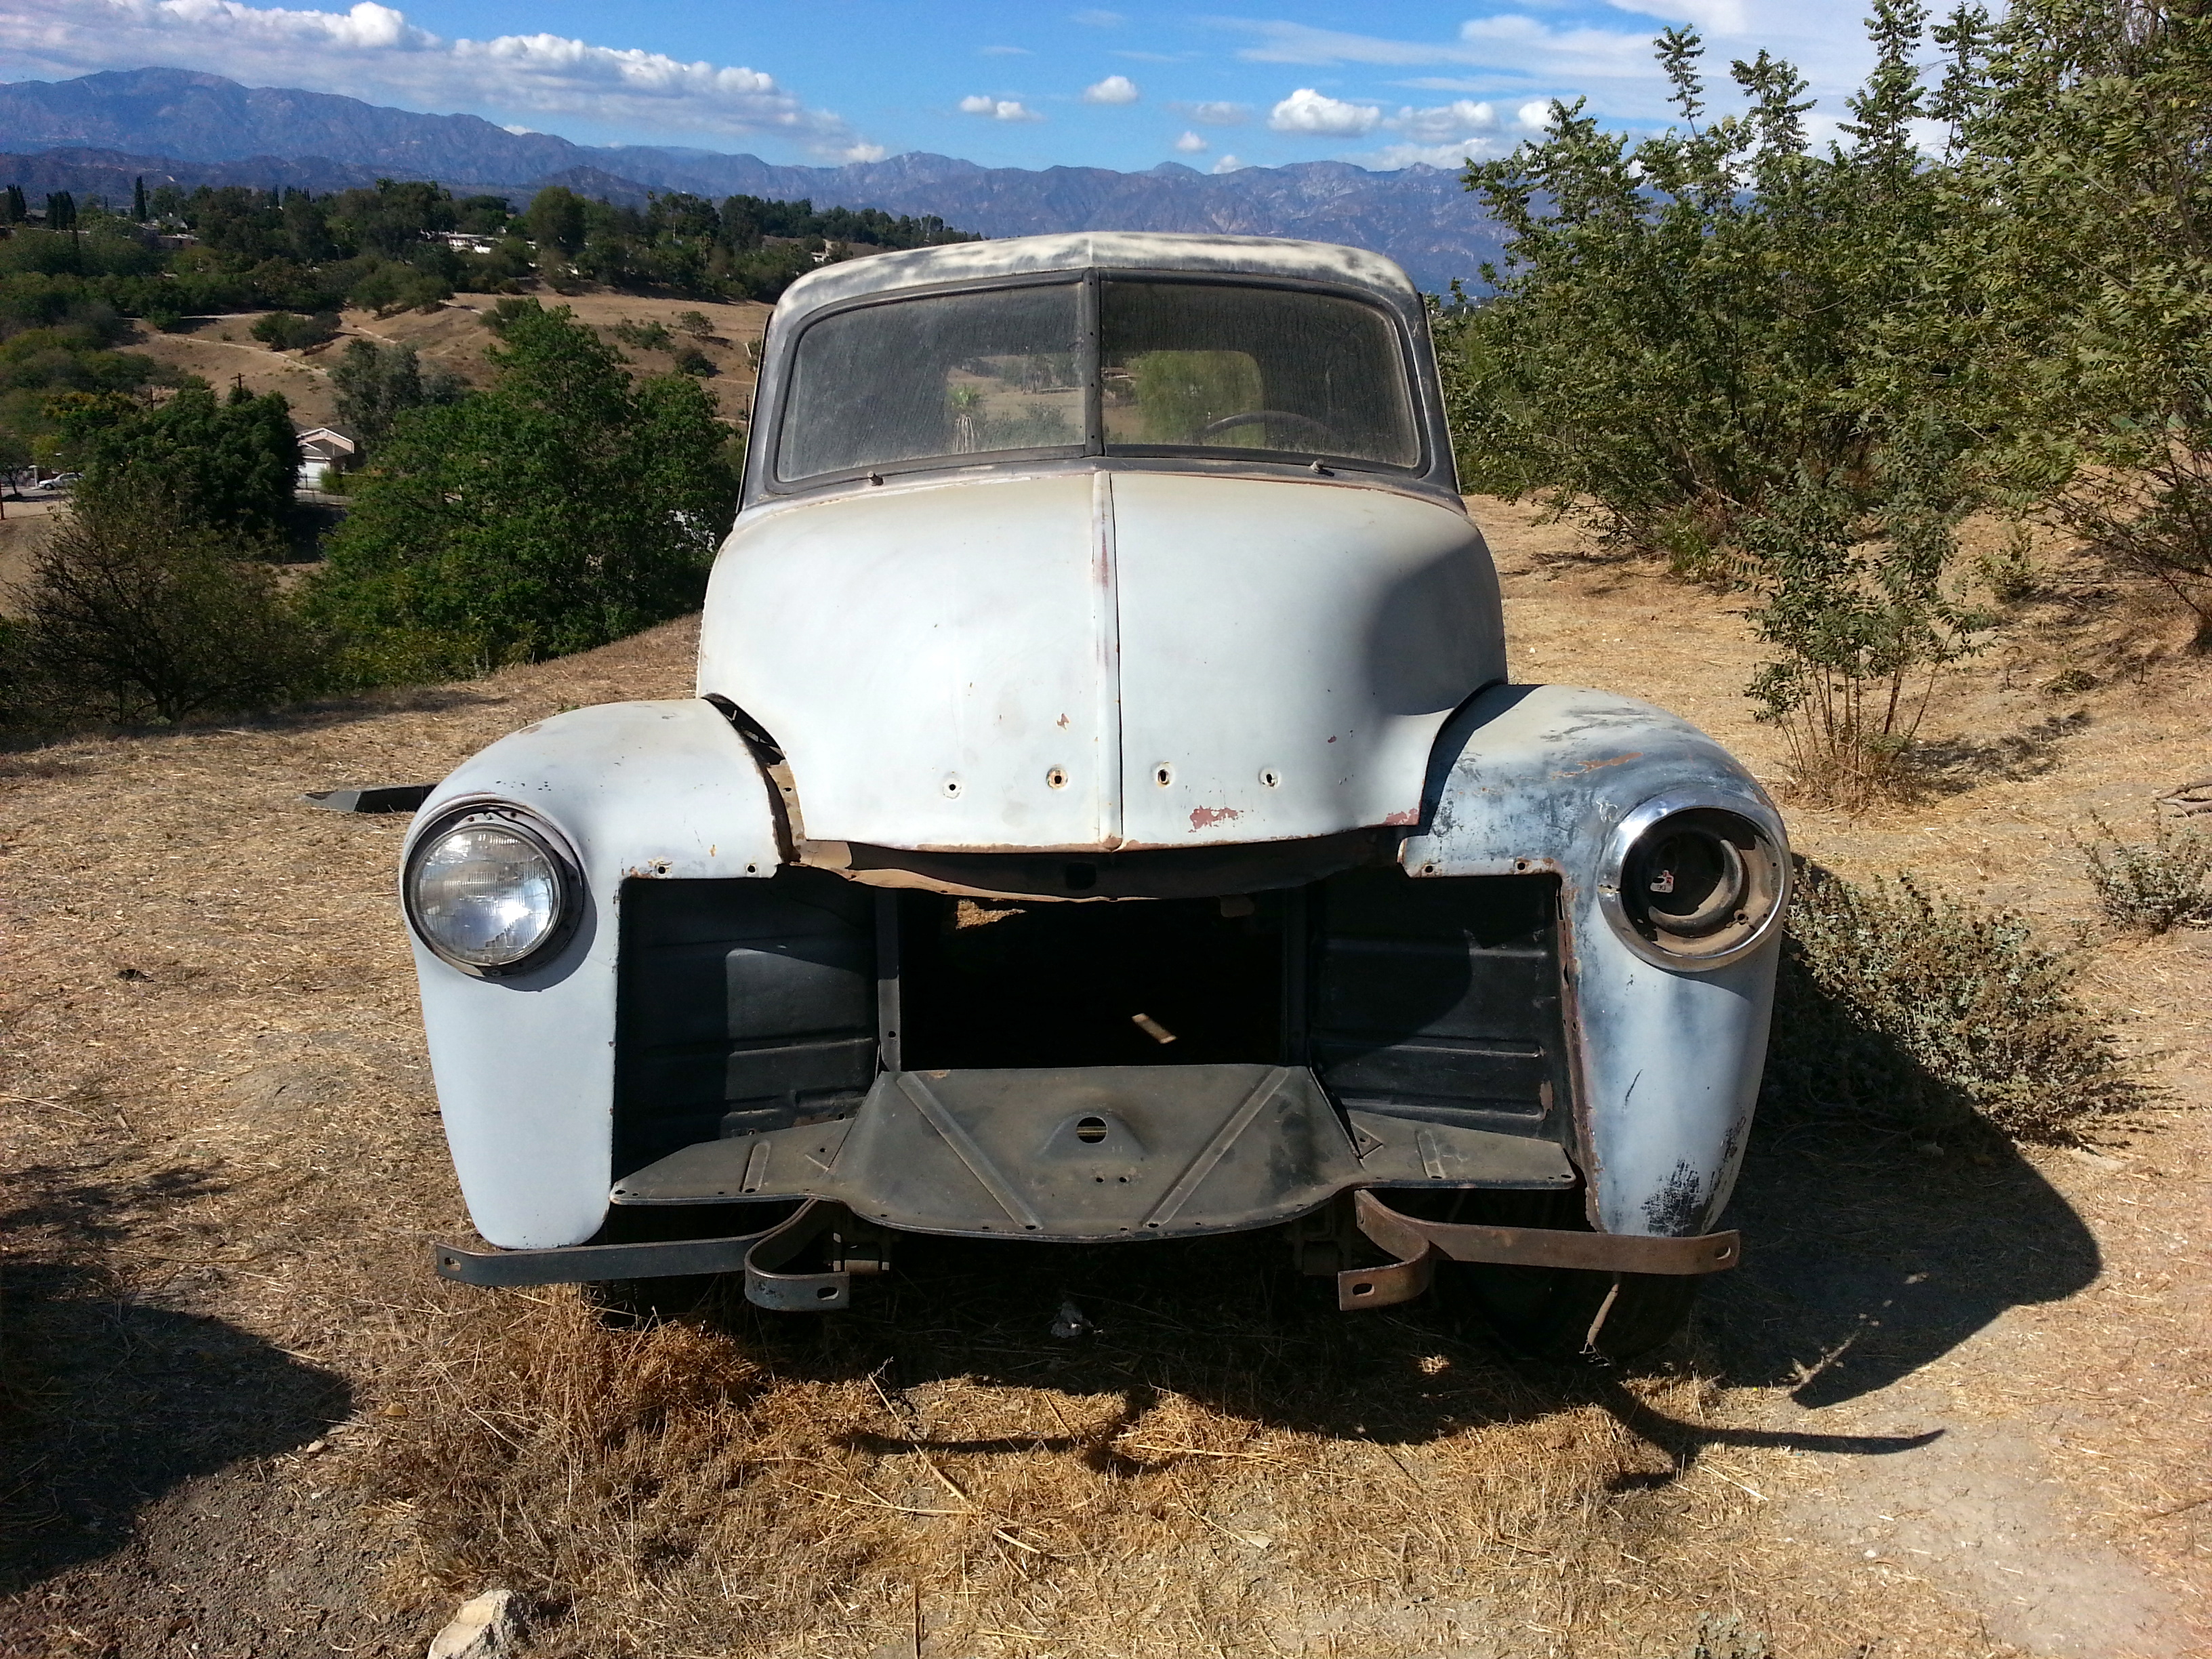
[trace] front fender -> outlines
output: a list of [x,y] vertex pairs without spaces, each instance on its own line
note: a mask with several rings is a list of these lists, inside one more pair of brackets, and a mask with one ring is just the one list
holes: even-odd
[[708,702],[688,700],[616,703],[570,711],[520,730],[477,753],[436,787],[416,815],[409,849],[453,802],[489,798],[526,808],[556,830],[575,854],[585,884],[580,923],[558,957],[523,975],[487,980],[460,971],[413,939],[430,1059],[449,1146],[473,1222],[484,1238],[504,1248],[539,1248],[579,1243],[597,1233],[605,1220],[611,1170],[619,903],[626,879],[772,877],[780,862],[768,782],[730,723]]
[[1498,685],[1476,696],[1442,732],[1432,764],[1423,830],[1403,842],[1400,857],[1414,878],[1555,872],[1561,878],[1571,1043],[1576,1072],[1577,1157],[1587,1181],[1589,1219],[1605,1232],[1682,1236],[1708,1230],[1726,1204],[1741,1164],[1763,1069],[1781,933],[1778,926],[1753,953],[1715,970],[1689,971],[1657,966],[1630,949],[1601,911],[1598,884],[1607,839],[1625,815],[1656,795],[1686,791],[1781,830],[1771,801],[1753,777],[1722,746],[1684,720],[1637,700],[1574,687]]

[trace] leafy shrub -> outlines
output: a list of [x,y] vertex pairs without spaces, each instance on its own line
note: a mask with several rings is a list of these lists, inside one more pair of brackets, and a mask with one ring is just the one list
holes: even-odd
[[714,322],[704,313],[696,310],[684,310],[677,313],[672,320],[677,330],[699,339],[712,339],[714,336]]
[[333,313],[321,313],[307,318],[286,311],[273,311],[258,320],[250,330],[253,337],[276,350],[306,349],[333,339],[338,331],[338,319]]
[[1899,763],[1913,741],[1942,671],[1977,647],[1974,635],[1992,619],[1948,596],[1942,578],[1955,550],[1954,522],[1963,506],[1951,489],[1946,457],[1926,458],[1905,442],[1882,457],[1887,485],[1875,511],[1860,511],[1852,492],[1802,477],[1739,525],[1746,573],[1738,583],[1760,597],[1748,615],[1756,635],[1780,655],[1762,665],[1747,690],[1760,719],[1779,726],[1790,744],[1793,781],[1805,795],[1855,809],[1899,780]]
[[2123,842],[2100,817],[2091,815],[2094,838],[2075,837],[2105,916],[2116,927],[2157,934],[2180,924],[2212,918],[2212,837],[2178,826],[2162,817],[2154,820],[2153,841],[2144,844]]
[[674,349],[672,334],[665,324],[658,320],[643,323],[626,319],[614,325],[611,331],[617,340],[632,348],[669,350]]
[[2083,1121],[2134,1104],[2142,1091],[2123,1066],[2109,1029],[2075,994],[2076,964],[2038,943],[2024,918],[1931,895],[1907,876],[1858,885],[1801,860],[1791,900],[1768,1066],[1769,1093],[1808,1108],[1861,1111],[1925,1131],[1959,1126],[1977,1115],[2017,1139],[2062,1143],[2078,1140]]
[[678,373],[702,379],[714,376],[717,371],[711,359],[695,345],[686,344],[675,350],[673,367]]
[[19,723],[69,725],[88,716],[125,722],[173,721],[197,713],[259,706],[313,688],[322,676],[323,648],[279,592],[273,569],[254,557],[263,547],[198,519],[153,480],[130,477],[82,494],[34,563],[20,623],[7,640]]

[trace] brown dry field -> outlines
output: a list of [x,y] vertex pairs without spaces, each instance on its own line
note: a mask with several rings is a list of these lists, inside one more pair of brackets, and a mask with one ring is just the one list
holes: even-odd
[[[240,381],[253,394],[281,392],[291,404],[295,424],[303,428],[334,422],[337,412],[328,371],[352,337],[414,344],[425,365],[441,366],[477,385],[489,379],[482,349],[491,337],[479,319],[498,301],[496,295],[460,294],[433,313],[406,312],[382,319],[368,311],[348,310],[341,314],[341,332],[331,341],[304,351],[275,352],[252,337],[251,328],[264,313],[206,318],[189,332],[166,335],[143,328],[127,348],[222,388]],[[708,317],[714,332],[696,343],[717,370],[702,382],[718,402],[726,418],[739,418],[750,398],[753,377],[746,345],[761,337],[770,307],[755,302],[723,303],[591,292],[565,297],[546,291],[535,295],[548,306],[565,306],[624,353],[638,374],[672,373],[674,360],[668,351],[620,346],[611,331],[621,321],[663,322],[672,329],[677,313],[695,310]]]
[[[1923,792],[1860,817],[1794,809],[1799,850],[1850,875],[1910,870],[1944,890],[2025,908],[2055,938],[2084,927],[2092,987],[2165,1097],[2081,1149],[2020,1149],[1972,1133],[1925,1146],[1863,1124],[1763,1121],[1732,1213],[1749,1247],[1662,1363],[1632,1374],[1517,1361],[1449,1304],[1346,1318],[1263,1242],[1088,1251],[925,1244],[846,1316],[778,1321],[738,1310],[637,1330],[605,1325],[566,1291],[494,1297],[433,1280],[426,1241],[469,1235],[437,1129],[392,882],[404,822],[317,812],[300,792],[346,782],[428,780],[493,737],[564,707],[689,691],[691,624],[471,684],[165,734],[91,738],[0,757],[0,1227],[7,1241],[0,1495],[0,1650],[12,1656],[416,1655],[459,1599],[499,1583],[532,1601],[533,1656],[1342,1655],[1676,1659],[1705,1630],[1760,1632],[1773,1659],[2166,1658],[2212,1652],[2211,1039],[2204,1007],[2212,931],[2130,941],[2098,931],[2071,836],[2092,809],[2139,833],[2155,794],[2212,772],[2212,678],[2171,649],[2174,621],[2053,556],[2053,597],[2022,610],[1937,698]],[[1778,779],[1781,753],[1738,693],[1757,654],[1732,599],[1597,554],[1573,529],[1478,501],[1504,574],[1516,676],[1611,686],[1680,709]],[[1073,1344],[1047,1334],[1070,1296],[1099,1328]]]

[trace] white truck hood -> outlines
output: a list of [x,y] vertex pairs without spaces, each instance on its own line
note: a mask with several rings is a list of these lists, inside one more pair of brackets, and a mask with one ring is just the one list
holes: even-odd
[[1498,586],[1486,548],[1465,515],[1446,503],[1350,482],[1080,469],[923,480],[751,509],[739,517],[712,575],[702,629],[698,689],[733,701],[771,734],[787,757],[809,839],[928,851],[1103,851],[1285,840],[1418,820],[1431,744],[1443,720],[1472,692],[1506,673]]

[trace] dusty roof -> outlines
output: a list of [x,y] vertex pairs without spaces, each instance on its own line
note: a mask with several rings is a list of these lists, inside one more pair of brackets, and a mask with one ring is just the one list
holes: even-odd
[[1036,272],[1103,268],[1212,271],[1305,278],[1366,287],[1395,304],[1419,303],[1415,289],[1400,266],[1380,254],[1342,245],[1275,238],[1157,233],[1083,232],[956,244],[873,255],[825,266],[793,283],[778,308],[785,325],[816,309],[858,296],[903,288]]

